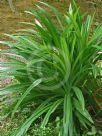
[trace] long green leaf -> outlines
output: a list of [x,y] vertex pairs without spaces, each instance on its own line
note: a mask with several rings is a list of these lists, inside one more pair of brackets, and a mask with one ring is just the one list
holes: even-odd
[[35,81],[34,82],[25,92],[21,97],[14,108],[14,110],[12,112],[12,116],[13,118],[14,114],[21,103],[24,99],[30,92],[32,89],[40,84],[42,80],[40,79],[39,79]]
[[61,100],[56,100],[58,101],[54,102],[53,103],[46,115],[43,120],[41,124],[41,127],[44,128],[48,122],[50,116],[57,108],[63,101],[63,99],[59,99]]
[[68,136],[69,130],[70,121],[71,117],[72,111],[71,99],[70,95],[65,95],[64,102],[64,111],[63,124],[64,132],[64,136]]
[[73,87],[74,92],[76,96],[77,97],[79,102],[82,107],[83,111],[85,108],[85,103],[83,95],[81,90],[77,87]]

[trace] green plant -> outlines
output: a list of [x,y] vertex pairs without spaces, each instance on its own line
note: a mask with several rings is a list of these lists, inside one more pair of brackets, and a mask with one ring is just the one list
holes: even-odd
[[12,41],[1,42],[11,47],[9,50],[3,52],[8,58],[8,62],[3,63],[2,66],[8,66],[8,68],[0,73],[1,76],[13,76],[18,80],[17,84],[8,87],[3,89],[0,93],[1,95],[18,92],[19,94],[17,98],[15,98],[15,107],[13,104],[12,118],[19,107],[22,108],[31,103],[35,103],[34,110],[31,115],[13,135],[14,136],[20,136],[25,134],[29,128],[31,124],[35,121],[39,121],[39,117],[42,116],[43,120],[40,127],[45,128],[46,124],[50,121],[56,120],[56,117],[60,117],[60,130],[59,134],[65,136],[79,136],[83,135],[84,130],[90,128],[94,122],[91,117],[85,106],[85,102],[84,98],[85,92],[89,91],[91,92],[93,90],[86,90],[87,84],[86,84],[90,79],[97,78],[98,74],[99,68],[96,68],[96,64],[97,60],[101,59],[101,53],[98,52],[102,49],[100,40],[102,36],[102,24],[98,26],[92,35],[90,35],[90,30],[93,19],[94,18],[88,15],[85,21],[83,23],[83,16],[81,16],[80,11],[76,4],[73,0],[72,2],[72,6],[70,5],[69,11],[64,17],[53,7],[45,3],[41,2],[39,3],[51,10],[51,13],[54,13],[57,21],[54,23],[47,11],[43,8],[37,4],[38,11],[34,9],[25,12],[35,16],[35,23],[24,23],[35,27],[35,29],[29,29],[21,30],[21,33],[9,35],[5,34],[14,40]]
[[54,135],[52,136],[57,136],[58,135],[58,131],[57,133],[55,126],[54,128],[53,124],[49,124],[44,128],[39,127],[39,125],[35,125],[27,132],[29,133],[24,136],[29,136],[27,135],[31,136],[29,135],[38,136],[49,136],[47,135],[51,136]]

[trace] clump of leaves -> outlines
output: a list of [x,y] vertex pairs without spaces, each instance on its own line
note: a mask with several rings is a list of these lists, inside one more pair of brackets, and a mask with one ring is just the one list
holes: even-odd
[[[13,42],[9,41],[3,42],[4,44],[9,46],[11,48],[5,53],[8,57],[10,61],[2,64],[2,66],[8,66],[8,68],[0,73],[1,76],[11,76],[15,77],[18,81],[18,83],[3,89],[0,93],[0,95],[3,95],[16,92],[20,95],[15,99],[15,103],[13,107],[12,114],[12,118],[19,107],[23,108],[29,104],[35,103],[32,114],[13,134],[13,136],[21,136],[25,134],[33,122],[38,120],[40,116],[43,116],[43,120],[41,123],[41,128],[45,128],[48,122],[55,120],[58,115],[60,118],[60,128],[59,134],[65,136],[82,136],[85,129],[91,128],[94,123],[92,118],[87,110],[85,106],[88,102],[85,103],[84,97],[87,98],[87,92],[91,92],[93,91],[88,89],[87,90],[88,86],[87,82],[98,77],[99,69],[96,64],[99,59],[102,59],[102,56],[100,50],[102,50],[102,45],[100,41],[102,34],[102,24],[100,24],[94,32],[94,33],[90,35],[90,29],[92,24],[93,18],[89,14],[86,18],[86,21],[83,22],[83,16],[81,16],[79,8],[73,0],[68,12],[64,16],[59,13],[55,8],[45,3],[40,2],[40,6],[36,4],[38,10],[32,9],[26,12],[34,16],[36,21],[33,23],[24,23],[35,27],[35,29],[30,29],[22,30],[20,33],[11,35],[6,35],[13,39]],[[56,25],[51,17],[45,9],[41,7],[42,5],[49,8],[54,15],[56,19]],[[24,33],[27,32],[27,34]]]

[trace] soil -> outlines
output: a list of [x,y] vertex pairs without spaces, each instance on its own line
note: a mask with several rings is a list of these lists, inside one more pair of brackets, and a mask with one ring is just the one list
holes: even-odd
[[[34,3],[38,0],[13,0],[13,5],[15,8],[15,12],[11,12],[13,11],[11,10],[9,4],[7,0],[0,0],[0,40],[5,39],[5,36],[3,36],[3,33],[14,33],[16,29],[17,30],[24,27],[20,22],[24,22],[27,21],[27,22],[35,20],[30,16],[28,15],[23,11],[27,10],[32,7],[33,9],[34,5]],[[102,0],[77,0],[81,8],[82,12],[88,12],[92,14],[95,12],[96,12],[96,14],[95,18],[97,21],[98,22],[102,21],[102,7],[101,9],[102,5]],[[56,7],[63,13],[67,10],[69,6],[69,2],[66,2],[70,0],[43,0],[44,2],[48,2],[55,6]],[[0,48],[2,48],[1,46],[0,44]]]

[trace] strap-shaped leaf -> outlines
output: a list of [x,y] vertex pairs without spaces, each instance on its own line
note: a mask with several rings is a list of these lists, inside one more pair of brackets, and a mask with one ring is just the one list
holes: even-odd
[[45,127],[48,122],[50,116],[57,108],[63,101],[63,99],[59,99],[61,100],[58,100],[54,102],[53,103],[46,115],[45,118],[44,117],[42,124],[41,122],[41,127]]
[[71,96],[69,94],[67,95],[65,95],[64,100],[64,111],[63,124],[64,132],[64,136],[68,136],[68,135],[69,131],[68,133],[69,129],[68,130],[70,121],[71,117],[72,111]]
[[30,92],[32,89],[40,84],[42,80],[40,79],[39,79],[35,81],[34,82],[25,92],[21,97],[14,108],[13,112],[12,113],[12,118],[14,114],[21,103],[24,99]]
[[77,117],[82,126],[85,126],[83,127],[88,128],[87,125],[91,127],[92,125],[86,118],[81,115],[83,114],[81,114],[77,111],[75,111],[75,114]]
[[85,109],[85,103],[83,95],[81,90],[77,87],[73,87],[74,92],[80,104],[81,105],[83,110]]
[[19,91],[25,90],[23,89],[29,86],[29,83],[25,83],[27,84],[19,84],[11,85],[7,87],[0,89],[0,95],[6,95],[12,93],[14,93],[18,91],[21,92]]
[[102,22],[97,28],[92,37],[88,44],[88,45],[96,43],[98,43],[96,42],[102,38]]
[[74,105],[76,110],[78,110],[78,112],[84,116],[89,122],[93,123],[93,121],[90,115],[86,109],[83,110],[78,100],[76,99],[74,99]]
[[23,124],[23,125],[18,128],[20,129],[16,129],[18,130],[14,132],[11,136],[24,136],[24,134],[25,134],[32,123],[33,122],[38,118],[44,113],[48,111],[51,106],[51,105],[50,101],[54,99],[56,96],[55,96],[53,97],[52,97],[44,101],[32,114]]

